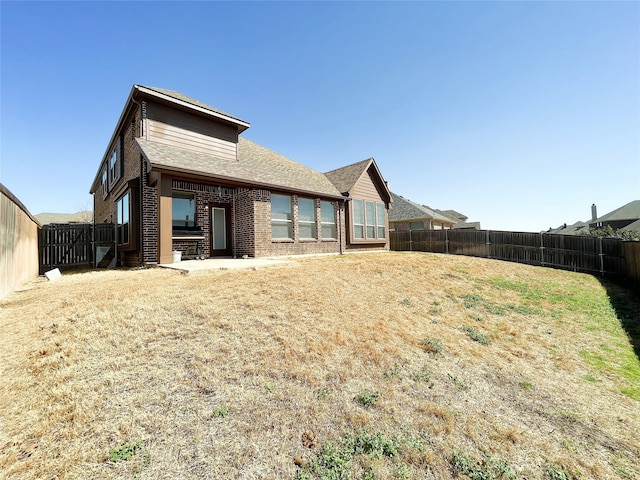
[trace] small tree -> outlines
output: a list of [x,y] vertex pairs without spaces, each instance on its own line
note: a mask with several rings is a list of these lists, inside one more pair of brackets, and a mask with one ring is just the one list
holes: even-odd
[[616,238],[627,241],[636,241],[640,240],[640,235],[638,232],[631,230],[627,231],[615,230],[609,225],[599,228],[589,228],[589,230],[580,232],[580,235],[585,235],[601,237],[612,238]]

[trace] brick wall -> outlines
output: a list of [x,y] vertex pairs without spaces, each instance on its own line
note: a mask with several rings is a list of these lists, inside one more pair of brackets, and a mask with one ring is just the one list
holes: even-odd
[[245,188],[237,188],[234,206],[235,215],[234,244],[234,255],[240,257],[246,255],[252,257],[256,256],[256,237],[254,197],[259,202],[263,201],[263,197],[268,195],[267,191]]
[[158,189],[157,185],[149,186],[149,178],[147,162],[141,159],[142,167],[141,215],[143,224],[141,227],[142,231],[142,263],[158,263]]
[[229,205],[231,214],[231,224],[234,224],[235,218],[233,204],[235,189],[216,185],[201,184],[182,179],[177,178],[172,181],[172,189],[184,192],[191,192],[195,194],[195,204],[196,226],[201,229],[204,234],[204,240],[199,241],[173,241],[173,249],[185,252],[188,246],[199,245],[202,249],[205,256],[209,258],[211,251],[211,220],[209,206],[212,203]]
[[[319,199],[315,199],[316,211],[316,228],[319,239],[315,240],[300,239],[298,225],[298,210],[297,205],[299,199],[296,195],[292,195],[292,220],[293,240],[271,240],[271,213],[270,192],[261,190],[261,194],[254,200],[254,215],[256,246],[255,257],[272,256],[281,256],[311,254],[340,253],[340,239],[320,240],[321,232],[320,220],[321,216]],[[344,216],[342,206],[343,202],[339,202],[338,210],[342,210],[339,216],[341,220]]]

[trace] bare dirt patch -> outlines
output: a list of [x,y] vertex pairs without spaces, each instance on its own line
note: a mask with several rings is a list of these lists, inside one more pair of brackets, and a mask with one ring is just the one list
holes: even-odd
[[554,471],[582,479],[639,478],[637,433],[640,428],[638,360],[602,285],[590,276],[481,259],[425,254],[388,253],[299,259],[296,265],[244,271],[220,271],[192,277],[161,269],[92,272],[67,275],[53,284],[38,280],[0,302],[0,370],[0,477],[5,478],[321,478],[463,478],[485,470],[487,478],[551,478]]

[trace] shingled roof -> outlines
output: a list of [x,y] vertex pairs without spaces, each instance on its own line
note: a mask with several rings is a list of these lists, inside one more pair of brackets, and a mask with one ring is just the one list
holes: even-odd
[[325,175],[331,182],[342,194],[347,195],[349,191],[353,188],[356,183],[374,160],[370,158],[353,164],[330,171],[325,173]]
[[187,96],[179,92],[172,90],[163,89],[155,87],[137,85],[133,88],[144,91],[146,89],[172,98],[173,99],[181,101],[203,109],[208,110],[214,113],[225,116],[243,123],[248,123],[234,116],[229,114],[209,105]]
[[405,221],[429,219],[450,224],[457,223],[449,218],[436,212],[428,207],[416,203],[392,192],[393,208],[389,210],[389,221]]
[[607,222],[640,219],[640,200],[635,200],[596,219],[591,221],[590,225]]
[[136,139],[144,157],[149,161],[152,167],[176,172],[189,173],[240,183],[303,193],[317,194],[329,197],[342,198],[341,194],[325,175],[246,139],[240,137],[238,145],[238,160],[234,161],[150,141],[140,138]]

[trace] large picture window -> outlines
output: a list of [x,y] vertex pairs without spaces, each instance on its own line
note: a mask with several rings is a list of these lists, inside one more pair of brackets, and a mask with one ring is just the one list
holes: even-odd
[[195,193],[175,191],[172,194],[172,226],[174,230],[195,229],[196,225],[195,218]]
[[271,197],[271,221],[272,239],[292,239],[292,220],[291,197],[286,195],[272,194]]
[[316,211],[314,199],[298,198],[298,228],[299,238],[304,239],[317,239],[316,226]]
[[353,240],[382,240],[386,238],[385,207],[383,203],[367,200],[353,199],[351,207]]
[[336,225],[335,212],[335,208],[333,203],[328,201],[320,201],[321,209],[321,231],[322,239],[337,239]]
[[130,202],[129,191],[117,202],[117,229],[118,245],[127,245],[130,241]]

